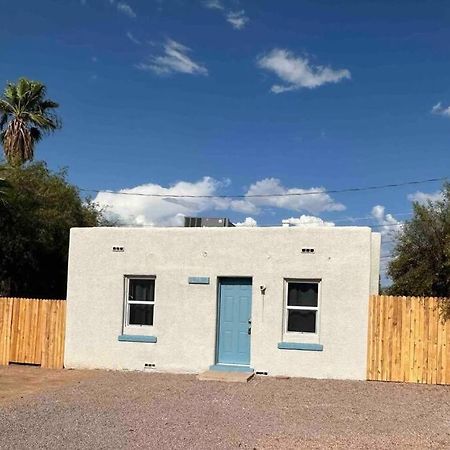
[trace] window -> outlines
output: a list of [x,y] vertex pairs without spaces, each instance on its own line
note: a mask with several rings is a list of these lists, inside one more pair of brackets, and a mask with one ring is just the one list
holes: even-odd
[[125,280],[127,281],[126,298],[126,325],[149,326],[153,326],[154,306],[155,278],[133,277],[129,277]]
[[318,303],[319,291],[319,282],[312,282],[288,281],[286,291],[286,332],[317,333],[318,317],[318,313],[319,307]]

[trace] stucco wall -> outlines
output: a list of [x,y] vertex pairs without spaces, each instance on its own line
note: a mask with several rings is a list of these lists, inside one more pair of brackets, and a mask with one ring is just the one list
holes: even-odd
[[[379,238],[366,227],[280,228],[105,228],[75,229],[71,231],[69,262],[67,328],[65,366],[75,368],[143,369],[145,363],[155,364],[155,370],[168,371],[196,372],[208,369],[215,361],[217,296],[218,276],[245,276],[253,278],[251,364],[256,371],[266,371],[271,375],[282,375],[329,378],[365,379],[368,297],[374,290],[374,279],[378,280]],[[276,344],[289,339],[283,336],[284,278],[307,279],[321,279],[319,343],[323,345],[323,351],[279,350]],[[118,342],[118,336],[123,333],[124,275],[156,275],[154,327],[145,332],[158,337],[157,343]],[[189,285],[189,276],[210,276],[210,285]],[[302,247],[315,247],[315,254],[301,254]],[[124,253],[112,253],[112,246],[124,246]],[[266,295],[261,296],[259,285],[266,285]],[[311,342],[298,336],[294,341]]]

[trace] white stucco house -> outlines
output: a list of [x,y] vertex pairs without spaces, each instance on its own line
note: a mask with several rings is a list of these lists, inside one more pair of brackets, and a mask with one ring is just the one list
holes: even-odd
[[253,371],[276,375],[345,379],[365,379],[369,296],[378,292],[380,251],[380,235],[367,227],[272,227],[266,228],[202,227],[168,228],[77,228],[71,230],[70,242],[65,366],[69,368],[146,369],[173,372],[201,372],[209,369]]

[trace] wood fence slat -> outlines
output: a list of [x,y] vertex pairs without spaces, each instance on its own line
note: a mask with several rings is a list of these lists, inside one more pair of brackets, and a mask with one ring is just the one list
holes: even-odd
[[384,334],[385,330],[384,325],[385,297],[380,299],[378,317],[379,321],[378,330],[378,344],[377,342],[378,350],[378,358],[377,377],[376,379],[381,381],[383,378],[384,354],[383,355]]
[[443,384],[450,384],[450,320],[446,320],[448,321],[445,324],[445,328],[446,332],[445,337],[445,343],[443,346],[443,355],[446,355],[443,359],[443,365],[445,368],[445,373],[443,381]]
[[407,381],[408,377],[409,369],[409,343],[411,320],[411,299],[406,298],[404,299],[399,299],[399,301],[402,306],[402,321],[401,344],[401,381]]
[[0,301],[0,365],[7,365],[9,361],[10,350],[11,332],[11,324],[12,316],[13,300],[10,298],[8,298],[3,301]]
[[450,320],[444,322],[440,313],[442,299],[434,298],[380,296],[370,296],[369,311],[367,365],[367,380],[399,381],[434,384],[450,384]]
[[395,299],[395,318],[394,316],[395,324],[395,343],[394,347],[395,357],[393,365],[393,377],[395,381],[402,381],[402,367],[401,363],[402,349],[402,343],[401,339],[402,337],[403,317],[402,310],[402,302],[398,301],[398,299]]
[[423,350],[424,328],[424,304],[423,299],[419,298],[416,304],[417,312],[416,335],[416,342],[417,340],[415,360],[416,362],[415,382],[422,383],[423,361]]
[[49,352],[49,340],[48,335],[49,337],[48,331],[50,324],[52,320],[51,311],[51,302],[46,301],[45,304],[45,313],[46,319],[44,324],[43,322],[42,335],[42,343],[43,347],[42,354],[42,359],[41,363],[42,367],[47,367],[48,356]]
[[428,319],[427,354],[427,365],[428,369],[426,379],[426,384],[432,384],[433,377],[435,373],[435,360],[434,351],[434,340],[435,332],[434,334],[435,322],[434,310],[435,298],[429,300],[428,305]]

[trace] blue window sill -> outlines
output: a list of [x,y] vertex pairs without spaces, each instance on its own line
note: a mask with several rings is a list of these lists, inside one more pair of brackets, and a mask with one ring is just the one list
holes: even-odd
[[285,342],[281,342],[279,343],[278,344],[278,349],[289,350],[294,350],[315,351],[323,351],[323,345],[314,343],[303,343]]
[[118,341],[125,342],[132,342],[151,343],[156,343],[157,341],[157,337],[155,336],[135,335],[119,335],[118,337]]

